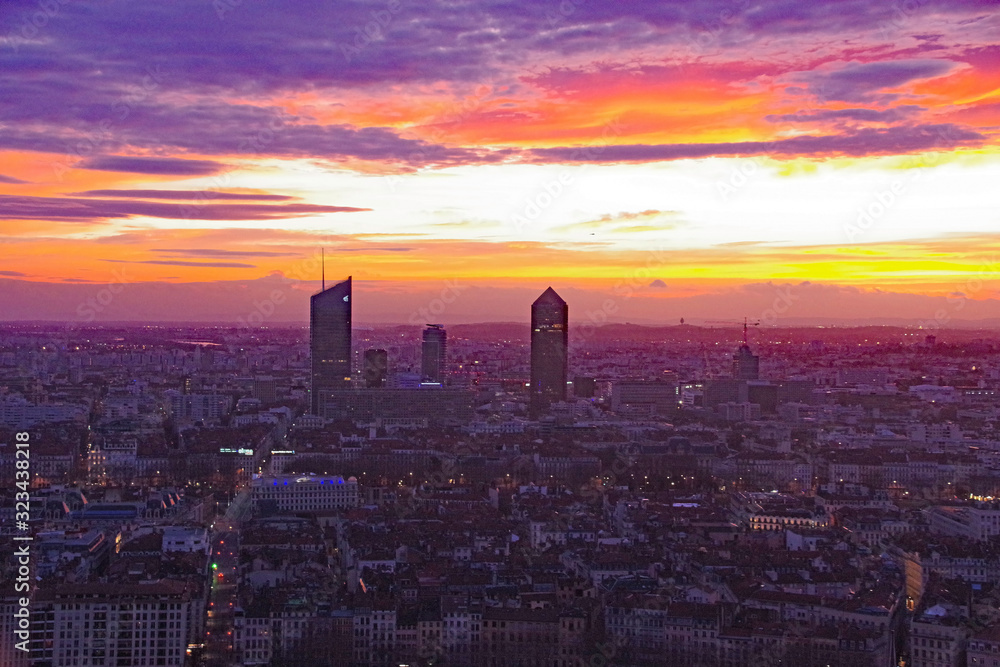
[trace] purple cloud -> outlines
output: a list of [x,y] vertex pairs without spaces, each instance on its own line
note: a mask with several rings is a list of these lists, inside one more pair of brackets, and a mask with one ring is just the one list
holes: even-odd
[[90,190],[82,192],[68,193],[72,196],[91,197],[131,198],[178,200],[236,200],[259,201],[285,201],[295,199],[291,196],[268,194],[255,194],[229,193],[213,191],[138,190]]
[[[404,138],[393,128],[322,124],[301,110],[301,116],[282,115],[277,109],[232,100],[267,100],[305,91],[327,100],[342,91],[385,90],[389,87],[446,83],[454,88],[457,100],[482,81],[513,81],[536,63],[584,62],[635,62],[634,50],[649,47],[650,58],[685,60],[727,51],[745,53],[748,43],[766,53],[770,40],[800,35],[830,45],[864,40],[893,16],[892,8],[862,0],[822,3],[781,0],[756,3],[728,0],[625,2],[502,3],[491,0],[466,0],[458,7],[446,0],[415,2],[301,0],[295,3],[172,0],[168,5],[111,0],[99,3],[61,2],[42,28],[30,24],[38,3],[9,0],[0,4],[0,22],[8,39],[0,54],[0,149],[41,151],[85,158],[82,168],[123,170],[131,173],[197,175],[221,171],[222,165],[208,161],[151,162],[173,158],[91,157],[145,151],[159,155],[182,154],[384,161],[406,168],[496,163],[517,155],[512,149],[493,151]],[[947,71],[949,61],[915,60],[848,65],[838,71],[804,73],[788,83],[826,99],[878,100],[878,90]],[[933,6],[934,14],[952,20],[982,15],[995,4],[981,0],[958,0]],[[485,99],[510,96],[511,90],[499,90]],[[782,42],[783,54],[801,44]]]
[[768,115],[764,118],[770,122],[821,122],[845,120],[864,122],[895,123],[909,119],[927,109],[916,105],[904,105],[897,107],[883,110],[860,108],[842,109],[838,110],[826,109],[806,112],[795,114]]
[[0,270],[0,276],[15,277],[26,277],[27,274],[20,272],[16,271],[12,271]]
[[176,158],[159,158],[116,156],[102,156],[86,159],[74,166],[82,169],[160,175],[208,175],[218,173],[228,166],[218,162],[207,160],[192,160]]
[[807,84],[809,92],[822,101],[840,101],[866,103],[891,101],[900,97],[895,94],[877,93],[881,90],[898,87],[911,81],[938,77],[949,73],[957,67],[956,63],[946,60],[921,59],[865,63],[852,62],[834,71],[819,70],[798,75],[793,78],[798,82]]
[[215,257],[219,258],[232,257],[272,257],[295,256],[301,256],[301,253],[289,252],[249,251],[239,251],[215,249],[151,249],[151,252],[174,255],[194,257]]
[[[71,154],[97,146],[101,149],[193,152],[204,155],[298,158],[334,160],[355,159],[390,162],[413,167],[500,162],[514,153],[508,149],[492,150],[446,146],[418,139],[403,138],[391,128],[315,124],[306,119],[280,113],[278,109],[217,101],[186,106],[174,106],[150,102],[140,108],[106,140],[91,137],[96,128],[54,132],[38,129],[34,123],[26,128],[0,127],[0,148]],[[213,161],[157,158],[105,156],[85,160],[75,167],[103,170],[172,175],[199,175],[217,173],[227,166]],[[41,117],[49,116],[49,122],[61,125],[79,124],[78,119],[66,118],[64,111],[52,112],[38,110]]]
[[337,247],[335,252],[409,252],[413,250],[413,248],[405,247],[387,247],[372,246],[368,247]]
[[337,206],[328,206],[294,203],[269,205],[255,204],[216,204],[180,205],[161,202],[12,196],[0,194],[0,217],[11,219],[22,219],[55,220],[69,222],[91,222],[110,219],[129,218],[138,216],[171,219],[222,220],[274,220],[300,217],[325,213],[355,212],[368,211],[372,209]]
[[[107,115],[105,104],[85,104],[78,93],[114,86],[114,99],[140,99],[144,92],[177,91],[262,97],[289,89],[351,87],[382,84],[485,81],[515,54],[603,52],[642,45],[699,44],[710,36],[712,46],[790,34],[835,34],[877,29],[894,15],[890,7],[859,0],[824,3],[776,0],[756,4],[723,0],[599,3],[500,3],[493,0],[466,0],[459,8],[446,0],[390,3],[385,0],[332,3],[321,0],[301,0],[292,6],[282,3],[212,3],[201,0],[173,0],[168,8],[119,0],[98,3],[63,3],[44,28],[45,40],[25,40],[6,52],[1,70],[24,82],[21,88],[39,98],[56,84],[67,86],[68,97],[74,98],[73,118],[85,120]],[[955,0],[934,6],[934,13],[965,15],[992,6],[981,0]],[[9,35],[17,36],[37,6],[26,2],[21,11],[0,12]],[[72,75],[56,82],[31,75],[61,71]],[[152,79],[136,62],[162,67],[162,74]]]
[[195,262],[167,260],[146,260],[136,261],[105,259],[101,261],[116,263],[121,263],[144,264],[193,267],[218,268],[256,268],[256,265],[240,263],[212,262]]
[[28,182],[17,178],[16,178],[0,174],[0,183],[13,184],[24,184]]

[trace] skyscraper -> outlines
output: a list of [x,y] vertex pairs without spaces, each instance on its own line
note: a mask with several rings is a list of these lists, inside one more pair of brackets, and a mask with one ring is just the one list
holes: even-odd
[[753,354],[748,345],[745,344],[740,346],[738,350],[733,357],[733,378],[741,380],[755,380],[759,379],[759,356]]
[[350,276],[344,281],[313,295],[310,302],[310,343],[312,368],[311,401],[312,414],[321,415],[321,400],[320,395],[322,391],[349,388],[351,380],[352,300],[352,281]]
[[369,349],[364,352],[363,375],[366,388],[382,388],[386,386],[388,374],[387,368],[388,364],[388,360],[387,351],[383,349]]
[[443,382],[447,347],[447,338],[445,329],[439,324],[429,324],[423,332],[422,353],[422,375],[424,379],[434,382]]
[[550,286],[531,306],[531,368],[530,389],[531,411],[534,416],[547,408],[552,402],[565,400],[567,384],[568,322],[568,305]]

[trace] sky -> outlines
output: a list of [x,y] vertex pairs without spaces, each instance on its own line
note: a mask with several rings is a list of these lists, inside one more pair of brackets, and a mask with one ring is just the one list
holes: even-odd
[[931,327],[1000,316],[1000,155],[1000,3],[979,1],[804,2],[800,0],[620,1],[377,0],[368,1],[184,0],[148,4],[117,0],[4,0],[0,10],[0,319],[68,322],[213,320],[259,325],[308,319],[307,297],[319,288],[321,247],[329,281],[354,276],[356,322],[519,321],[535,296],[551,284],[570,303],[571,320],[657,323],[754,318],[773,325],[811,320],[898,318]]

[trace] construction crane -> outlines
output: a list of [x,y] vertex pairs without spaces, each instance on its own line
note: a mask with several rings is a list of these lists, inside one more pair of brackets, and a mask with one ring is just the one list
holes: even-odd
[[736,321],[707,321],[703,324],[736,325],[742,325],[743,329],[743,344],[748,346],[748,326],[758,326],[762,323],[759,321],[750,322],[746,316],[742,322]]

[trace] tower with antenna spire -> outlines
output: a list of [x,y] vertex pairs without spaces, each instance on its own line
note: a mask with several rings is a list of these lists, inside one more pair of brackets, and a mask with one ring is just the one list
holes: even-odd
[[310,298],[310,332],[311,376],[310,401],[312,414],[322,415],[323,402],[322,395],[325,391],[349,388],[351,384],[352,322],[352,276],[326,289],[325,284],[325,265],[321,272],[322,290]]
[[733,356],[732,373],[734,379],[743,380],[759,380],[759,356],[754,354],[748,344],[745,343],[741,345]]
[[760,321],[750,321],[749,318],[744,317],[743,321],[724,321],[708,320],[705,324],[737,325],[742,326],[742,343],[732,357],[732,378],[740,380],[759,380],[759,356],[754,354],[749,346],[748,331],[750,326],[760,326]]

